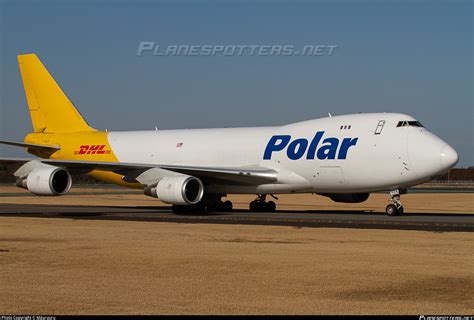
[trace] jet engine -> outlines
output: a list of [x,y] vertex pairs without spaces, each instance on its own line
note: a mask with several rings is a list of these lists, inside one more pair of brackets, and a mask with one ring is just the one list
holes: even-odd
[[152,196],[157,197],[162,201],[166,203],[178,205],[190,205],[198,203],[202,198],[204,191],[203,183],[197,178],[185,175],[180,175],[178,176],[171,176],[162,178],[155,187],[149,189],[145,189],[145,194]]
[[72,178],[68,171],[62,168],[51,166],[43,166],[45,167],[40,167],[33,170],[24,178],[17,181],[16,186],[27,189],[34,194],[39,195],[61,195],[65,194],[70,190],[72,183]]
[[333,201],[335,202],[348,203],[360,203],[365,201],[369,198],[370,194],[371,193],[350,193],[346,194],[320,194],[320,195],[328,197]]

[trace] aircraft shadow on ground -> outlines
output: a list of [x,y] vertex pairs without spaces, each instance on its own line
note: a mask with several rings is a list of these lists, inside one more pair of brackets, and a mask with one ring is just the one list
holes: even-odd
[[[254,212],[252,213],[280,214],[288,213],[305,214],[343,214],[374,214],[374,212],[362,210],[277,210],[274,212]],[[231,212],[199,212],[178,214],[176,215],[190,216],[194,215],[198,216],[202,216],[204,215],[208,216],[219,215],[229,215],[241,213],[251,213],[249,209],[235,209]],[[129,207],[125,206],[115,207],[116,208],[126,209],[151,210],[164,210],[170,212],[172,207],[168,206],[137,206]]]
[[[342,210],[338,209],[330,210],[297,210],[293,209],[291,210],[277,210],[274,212],[261,212],[267,214],[283,214],[287,213],[294,214],[319,214],[317,215],[326,214],[330,215],[333,214],[344,214],[351,215],[355,214],[360,215],[375,215],[386,216],[385,211],[363,210]],[[474,217],[474,213],[463,212],[457,213],[415,213],[405,212],[403,216],[424,216],[428,215],[454,217]],[[178,214],[188,216],[193,215],[200,216],[204,215],[208,216],[217,215],[230,215],[240,213],[245,213],[247,214],[252,213],[247,209],[235,209],[231,212],[210,212],[192,213]],[[113,208],[148,210],[160,210],[167,211],[167,214],[171,212],[171,206],[128,206],[116,206]],[[255,213],[260,213],[258,212],[252,212]]]

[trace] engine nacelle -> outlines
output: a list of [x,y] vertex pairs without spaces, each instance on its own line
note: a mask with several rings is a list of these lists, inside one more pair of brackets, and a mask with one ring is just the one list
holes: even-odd
[[197,178],[185,175],[181,175],[179,176],[175,176],[165,177],[160,180],[155,188],[151,189],[151,192],[145,191],[145,194],[157,197],[162,201],[166,203],[178,205],[190,205],[198,203],[202,198],[204,191],[203,183]]
[[371,193],[351,193],[347,194],[319,194],[328,197],[333,201],[335,202],[346,203],[360,203],[365,201],[369,198],[370,194]]
[[17,181],[17,186],[27,189],[34,194],[39,195],[62,195],[66,193],[70,190],[72,183],[72,178],[68,171],[64,169],[52,166],[46,166],[35,169],[28,174],[27,177],[21,180]]

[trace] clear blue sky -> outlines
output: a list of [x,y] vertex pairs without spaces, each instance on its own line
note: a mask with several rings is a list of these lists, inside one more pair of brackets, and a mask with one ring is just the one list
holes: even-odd
[[[0,137],[19,141],[32,129],[16,60],[17,53],[37,53],[58,82],[90,124],[99,129],[119,130],[183,128],[276,125],[334,114],[383,111],[409,113],[457,149],[461,157],[459,166],[474,165],[473,97],[473,5],[470,1],[216,1],[0,1]],[[158,57],[150,55],[136,56],[139,41],[155,41],[162,45],[181,44],[257,44],[261,45],[286,44],[297,46],[308,44],[337,44],[337,48],[332,56],[306,57],[262,57],[252,56],[230,57]],[[23,155],[22,151],[9,147],[0,147],[0,154],[8,156]]]

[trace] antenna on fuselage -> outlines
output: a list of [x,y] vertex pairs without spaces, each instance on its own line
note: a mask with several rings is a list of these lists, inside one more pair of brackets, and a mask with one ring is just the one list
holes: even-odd
[[328,112],[328,116],[331,118],[332,117],[331,113]]

